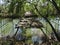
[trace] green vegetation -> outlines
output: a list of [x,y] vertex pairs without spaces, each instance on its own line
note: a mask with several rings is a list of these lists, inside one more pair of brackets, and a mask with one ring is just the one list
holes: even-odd
[[[33,43],[31,39],[34,34],[31,34],[32,31],[31,30],[32,27],[37,28],[35,27],[34,26],[34,24],[32,24],[37,18],[41,18],[36,22],[41,22],[43,26],[42,27],[38,26],[36,27],[39,27],[40,30],[37,32],[42,31],[44,35],[48,38],[48,41],[50,40],[49,37],[52,37],[50,36],[52,32],[53,34],[54,32],[54,34],[56,38],[56,39],[51,41],[52,42],[54,42],[51,44],[55,43],[55,40],[57,39],[58,44],[60,41],[60,37],[58,33],[59,32],[60,33],[59,31],[60,29],[58,29],[59,27],[60,15],[60,0],[3,0],[1,1],[5,3],[1,4],[0,5],[0,18],[1,16],[0,21],[0,31],[1,29],[0,33],[4,36],[5,35],[9,35],[11,34],[15,35],[13,34],[19,30],[17,28],[23,29],[22,30],[23,32],[22,33],[27,39],[26,38],[24,43],[28,42],[29,44],[29,42],[32,43]],[[32,18],[30,17],[26,16],[28,17],[27,18],[25,17],[25,12],[32,12],[32,15],[34,15],[38,16],[36,17],[33,16],[33,19],[31,20],[27,19],[28,18]],[[20,21],[24,19],[23,18],[27,20],[29,20],[27,21],[26,20],[25,23],[28,23],[24,26],[20,26],[18,25],[22,25],[18,23],[20,22],[18,21],[22,22],[25,22],[23,21]],[[17,22],[18,26],[20,27],[17,27],[16,29],[15,25]],[[40,24],[38,23],[37,25],[36,23],[35,26],[38,25]],[[14,20],[16,17],[17,19],[14,21]],[[58,21],[54,22],[56,18],[56,20]],[[6,19],[7,18],[7,20],[3,20]],[[59,19],[57,19],[58,17]],[[28,21],[29,21],[30,21],[29,23]],[[14,33],[13,32],[14,30]]]

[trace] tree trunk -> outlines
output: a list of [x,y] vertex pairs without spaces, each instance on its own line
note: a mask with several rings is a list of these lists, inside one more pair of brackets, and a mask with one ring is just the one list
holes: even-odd
[[45,16],[44,19],[48,22],[52,29],[52,30],[54,33],[58,41],[60,41],[60,37],[58,35],[56,31],[50,22]]
[[59,11],[60,13],[60,10],[55,1],[53,0],[52,1],[52,3],[60,15]]
[[47,43],[45,42],[50,43],[49,40],[49,38],[45,33],[42,28],[40,28],[43,33],[45,37],[45,39],[43,43]]
[[51,26],[52,30],[54,33],[58,41],[60,41],[60,39],[57,33],[56,32],[56,31],[49,20],[48,19],[47,17],[42,16],[42,13],[41,15],[36,6],[37,5],[34,5],[36,10],[40,16],[44,18],[49,24]]

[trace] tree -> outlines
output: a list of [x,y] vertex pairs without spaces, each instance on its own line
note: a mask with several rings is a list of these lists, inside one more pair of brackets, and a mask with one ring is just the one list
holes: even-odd
[[[52,30],[55,34],[55,35],[59,41],[60,41],[60,40],[59,36],[58,36],[56,31],[54,27],[52,25],[49,19],[53,17],[59,16],[60,12],[60,11],[59,7],[60,7],[60,3],[59,4],[60,1],[58,0],[54,1],[56,0],[33,0],[31,1],[27,0],[29,1],[25,0],[11,0],[10,4],[8,8],[9,8],[9,12],[8,10],[9,14],[11,14],[20,15],[21,17],[25,16],[23,15],[25,11],[32,11],[32,12],[40,17],[42,17],[48,22],[52,29]],[[9,3],[9,2],[8,1],[8,3]],[[31,9],[31,7],[32,7],[32,8]],[[58,5],[59,5],[59,6],[58,6]]]
[[[47,8],[45,13],[43,12],[44,13],[40,13],[39,9],[37,8],[38,4],[36,5],[34,5],[36,10],[39,14],[39,15],[45,19],[50,25],[52,29],[52,30],[59,41],[60,41],[59,36],[58,36],[56,31],[48,19],[50,18],[48,18],[49,14],[48,15],[49,11],[48,13],[49,9],[47,11]],[[54,0],[52,0],[52,2],[55,7],[58,11],[59,13],[59,9]],[[43,8],[46,6],[44,5],[43,4],[44,7]],[[47,6],[49,6],[48,4]],[[41,7],[40,6],[40,8],[41,8]],[[54,15],[54,12],[53,13]],[[43,14],[44,14],[44,15],[43,16]]]

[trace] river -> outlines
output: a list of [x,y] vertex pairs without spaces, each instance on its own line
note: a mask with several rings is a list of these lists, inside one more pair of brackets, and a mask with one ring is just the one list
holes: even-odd
[[[14,20],[10,19],[6,18],[7,19],[0,19],[0,37],[3,36],[11,35],[11,36],[15,33],[17,29],[15,27],[15,23],[16,25],[19,21],[19,19],[12,19]],[[60,30],[60,20],[56,20],[56,17],[55,19],[51,19],[50,21],[56,30]],[[50,26],[49,25],[43,18],[41,20],[39,17],[40,22],[42,22],[45,27],[46,30],[49,30]]]

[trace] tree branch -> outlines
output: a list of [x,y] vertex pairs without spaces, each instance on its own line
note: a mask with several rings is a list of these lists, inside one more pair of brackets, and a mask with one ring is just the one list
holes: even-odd
[[60,14],[60,10],[58,6],[57,7],[57,3],[53,0],[51,1],[49,0],[54,6],[59,14]]
[[48,19],[48,18],[43,16],[38,10],[35,4],[34,6],[39,15],[45,19],[49,24],[51,26],[52,30],[54,33],[58,41],[60,41],[60,39],[57,33],[56,32],[56,31]]

